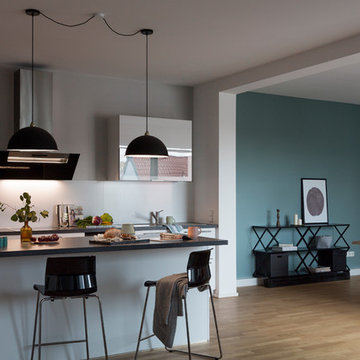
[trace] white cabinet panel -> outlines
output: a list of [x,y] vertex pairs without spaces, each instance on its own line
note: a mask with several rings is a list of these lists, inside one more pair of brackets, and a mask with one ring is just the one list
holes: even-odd
[[152,181],[192,181],[192,121],[188,120],[184,120],[149,117],[149,125],[150,135],[154,136],[161,140],[165,145],[169,153],[169,157],[160,159],[152,158],[125,157],[125,152],[127,147],[131,141],[140,136],[144,135],[146,121],[145,117],[122,115],[115,117],[108,120],[108,154],[107,158],[108,164],[108,180]]

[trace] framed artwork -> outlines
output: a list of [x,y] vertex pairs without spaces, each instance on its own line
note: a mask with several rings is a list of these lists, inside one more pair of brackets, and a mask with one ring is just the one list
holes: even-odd
[[302,215],[304,224],[324,224],[328,223],[328,212],[327,189],[327,179],[323,179],[301,178]]

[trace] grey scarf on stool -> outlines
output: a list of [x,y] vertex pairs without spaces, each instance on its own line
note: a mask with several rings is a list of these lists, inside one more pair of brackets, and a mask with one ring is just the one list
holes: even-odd
[[153,322],[153,332],[165,346],[170,348],[172,348],[176,330],[177,316],[183,316],[182,297],[186,294],[188,282],[187,273],[182,273],[180,274],[174,274],[163,278],[156,282],[156,295]]

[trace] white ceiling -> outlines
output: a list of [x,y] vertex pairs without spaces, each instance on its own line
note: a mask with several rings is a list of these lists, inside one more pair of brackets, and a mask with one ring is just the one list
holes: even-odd
[[[150,80],[171,84],[192,86],[198,84],[295,54],[360,33],[360,0],[164,0],[63,0],[59,1],[39,0],[0,0],[1,15],[0,28],[0,64],[17,66],[31,63],[31,17],[25,15],[24,10],[30,7],[39,9],[58,20],[69,23],[82,21],[95,12],[104,12],[109,23],[117,30],[123,32],[132,32],[146,27],[155,29],[150,39]],[[81,28],[63,28],[40,16],[36,18],[36,44],[35,62],[50,69],[143,80],[144,69],[145,38],[141,35],[131,38],[118,37],[109,31],[98,17]],[[323,81],[327,90],[335,92],[336,87],[328,84],[337,84],[348,87],[350,94],[359,93],[354,76],[347,71],[339,69],[335,74],[331,72],[299,80],[299,93],[306,92],[307,80],[315,93],[322,91],[319,83]]]
[[256,90],[256,92],[288,96],[312,99],[358,104],[360,105],[360,64],[353,64],[355,65],[350,65],[317,74],[271,86]]

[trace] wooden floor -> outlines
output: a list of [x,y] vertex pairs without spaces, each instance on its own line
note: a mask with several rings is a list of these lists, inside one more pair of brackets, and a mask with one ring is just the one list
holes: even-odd
[[[350,280],[275,288],[253,287],[238,288],[239,297],[235,298],[216,299],[216,306],[223,349],[223,359],[286,360],[333,360],[342,359],[351,360],[360,359],[360,275]],[[139,352],[138,360],[187,359],[183,355],[166,353],[165,349]],[[214,347],[207,343],[194,346],[195,351],[214,351]],[[132,359],[131,353],[120,357],[113,357],[110,359]]]

